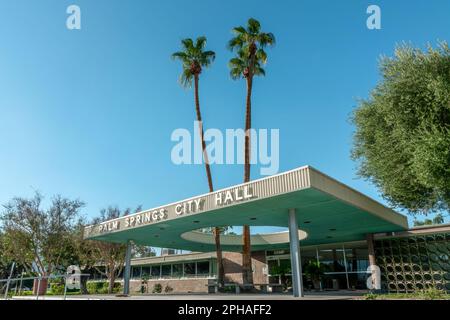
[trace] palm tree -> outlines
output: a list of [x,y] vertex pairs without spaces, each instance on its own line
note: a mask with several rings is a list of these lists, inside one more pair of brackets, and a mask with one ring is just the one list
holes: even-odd
[[[203,67],[209,67],[215,58],[215,51],[204,51],[207,41],[206,37],[197,37],[195,43],[191,38],[183,39],[181,42],[183,50],[172,54],[172,58],[180,60],[182,63],[183,71],[180,77],[180,82],[183,87],[188,88],[192,87],[192,82],[194,79],[194,93],[196,113],[198,124],[198,128],[200,135],[205,166],[209,189],[210,193],[214,191],[211,173],[210,166],[206,149],[206,144],[204,139],[204,135],[199,98],[199,78]],[[221,229],[218,227],[214,227],[213,232],[217,256],[218,282],[219,286],[223,286],[224,278],[224,272],[220,238]]]
[[[231,59],[229,63],[231,77],[235,80],[242,78],[246,79],[247,89],[246,104],[245,129],[244,182],[250,181],[250,152],[251,144],[250,140],[251,118],[251,100],[254,76],[265,76],[265,71],[261,66],[267,62],[267,55],[264,49],[275,44],[275,36],[271,33],[261,32],[261,28],[260,24],[256,19],[250,18],[246,28],[242,26],[236,27],[232,30],[235,36],[229,41],[228,45],[229,49],[236,52],[237,56]],[[244,284],[253,284],[251,265],[250,227],[248,225],[243,225],[243,280]]]

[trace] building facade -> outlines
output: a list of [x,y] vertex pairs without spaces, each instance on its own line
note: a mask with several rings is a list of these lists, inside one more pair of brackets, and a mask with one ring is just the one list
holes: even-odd
[[[432,286],[448,290],[448,248],[448,226],[409,229],[407,218],[400,214],[354,189],[309,166],[304,166],[283,173],[204,194],[85,227],[84,234],[86,239],[126,244],[127,250],[124,274],[124,295],[137,290],[147,292],[163,287],[164,292],[205,292],[216,277],[216,262],[214,237],[198,230],[219,226],[248,226],[285,227],[288,231],[275,233],[251,235],[253,276],[255,284],[270,284],[287,289],[291,288],[294,297],[301,297],[304,290],[318,290],[365,289],[370,283],[389,291],[409,291]],[[224,264],[228,282],[241,283],[242,238],[236,235],[221,235],[221,246],[224,253]],[[175,248],[198,253],[131,260],[131,248],[133,243],[146,246]]]
[[[382,290],[388,292],[409,292],[432,287],[450,291],[450,225],[413,228],[404,232],[394,233],[379,233],[374,235],[374,244],[376,261],[381,270]],[[203,253],[171,254],[155,257],[131,259],[131,267],[130,293],[153,293],[155,286],[161,285],[162,292],[185,293],[208,293],[208,285],[216,281],[217,260],[215,252]],[[367,241],[356,241],[344,243],[302,247],[301,250],[303,277],[304,290],[366,290],[369,264]],[[292,288],[291,265],[289,247],[282,249],[256,251],[252,252],[253,279],[255,284],[280,284],[285,292]],[[234,252],[224,252],[225,282],[242,284],[242,254]],[[319,283],[314,283],[308,271],[308,265],[313,262],[320,263],[322,270]]]

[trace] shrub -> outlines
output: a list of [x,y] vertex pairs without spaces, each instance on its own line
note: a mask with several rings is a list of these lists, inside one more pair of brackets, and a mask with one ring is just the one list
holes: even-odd
[[141,285],[140,290],[139,290],[142,294],[147,292],[148,294],[148,277],[143,277],[141,280]]
[[113,289],[113,293],[119,293],[123,292],[123,285],[122,287],[121,283],[117,282],[115,283],[114,284]]
[[445,291],[434,287],[430,287],[426,289],[421,291],[420,290],[419,296],[424,299],[427,300],[433,300],[440,299],[444,299],[447,295]]
[[[87,289],[90,294],[107,294],[108,292],[109,282],[105,281],[88,281],[86,287],[87,285]],[[113,288],[113,293],[120,293],[122,290],[123,286],[119,282],[115,282]]]
[[173,288],[169,285],[167,284],[165,287],[164,291],[165,293],[169,293],[173,291]]
[[50,290],[52,295],[63,295],[64,293],[64,283],[58,282],[54,282],[50,283]]
[[91,294],[95,294],[100,293],[99,291],[103,290],[105,284],[108,284],[105,282],[92,282],[88,281],[86,285],[86,287],[89,293]]
[[377,294],[369,293],[365,295],[364,296],[365,300],[376,300],[378,296]]
[[156,283],[153,288],[152,293],[161,293],[162,291],[162,285],[160,283]]
[[218,289],[220,290],[220,291],[224,293],[233,293],[235,292],[235,288],[231,286],[224,286]]

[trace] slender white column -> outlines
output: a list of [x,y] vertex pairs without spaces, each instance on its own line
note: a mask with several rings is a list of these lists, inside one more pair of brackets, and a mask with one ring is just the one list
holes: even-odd
[[299,239],[298,234],[298,225],[296,215],[296,209],[289,209],[289,234],[290,246],[291,264],[291,268],[293,289],[293,293],[294,297],[303,297],[303,288],[301,260]]
[[126,295],[130,294],[129,293],[130,280],[131,270],[131,251],[132,245],[131,241],[127,241],[127,246],[125,260],[125,266],[123,278],[124,280],[124,284],[123,293]]

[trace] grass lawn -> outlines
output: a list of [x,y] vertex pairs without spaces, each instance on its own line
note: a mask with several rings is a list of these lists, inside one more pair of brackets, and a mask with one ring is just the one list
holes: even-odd
[[425,289],[427,290],[422,290],[411,293],[395,293],[381,294],[369,293],[363,296],[365,300],[400,300],[404,299],[411,300],[450,300],[450,294],[443,290],[433,289]]

